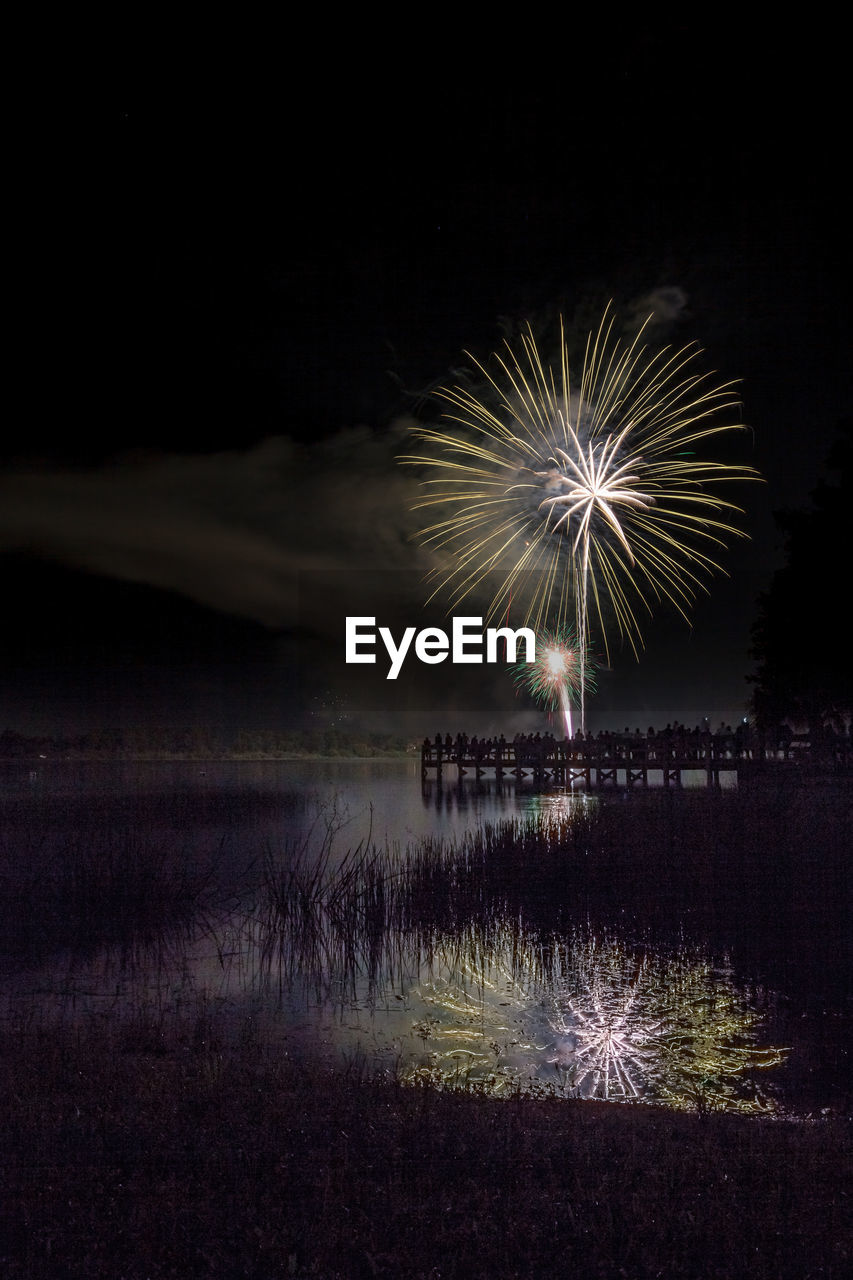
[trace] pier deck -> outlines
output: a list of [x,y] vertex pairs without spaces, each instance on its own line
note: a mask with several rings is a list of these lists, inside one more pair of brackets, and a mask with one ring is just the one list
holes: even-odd
[[[541,782],[574,785],[581,783],[589,790],[611,787],[649,787],[651,773],[666,787],[680,787],[685,772],[703,772],[708,786],[720,787],[722,775],[750,776],[769,766],[813,759],[808,743],[793,751],[791,746],[769,753],[731,737],[708,732],[696,734],[612,735],[556,741],[547,736],[537,741],[528,738],[510,742],[504,739],[470,742],[458,739],[450,743],[425,740],[421,750],[421,775],[424,780],[433,775],[436,779],[494,776],[499,780],[506,774]],[[849,743],[840,752],[834,749],[828,762],[834,767],[850,767]]]

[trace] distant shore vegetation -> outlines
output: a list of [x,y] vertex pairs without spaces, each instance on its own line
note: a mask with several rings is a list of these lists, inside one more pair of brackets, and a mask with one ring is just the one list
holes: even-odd
[[323,729],[243,729],[230,733],[205,727],[177,727],[138,726],[130,728],[111,728],[73,735],[26,735],[7,728],[0,733],[0,759],[46,760],[67,759],[265,759],[325,757],[338,758],[379,758],[411,755],[419,750],[419,744],[398,734],[370,731]]

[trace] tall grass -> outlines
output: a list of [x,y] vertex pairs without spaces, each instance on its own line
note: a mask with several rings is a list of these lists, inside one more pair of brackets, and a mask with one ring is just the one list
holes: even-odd
[[316,849],[308,841],[267,856],[264,866],[263,926],[268,936],[267,955],[309,967],[341,962],[347,952],[372,974],[388,946],[423,954],[456,937],[478,935],[483,946],[512,919],[546,949],[553,938],[582,923],[676,946],[685,936],[735,958],[742,974],[760,982],[780,979],[803,995],[849,977],[849,937],[851,820],[847,802],[810,805],[805,815],[796,796],[691,795],[631,798],[630,803],[607,803],[546,825],[516,820],[487,826],[453,840],[425,839],[404,850],[377,850],[366,837],[340,863],[333,860],[331,832]]
[[268,845],[263,854],[261,887],[250,912],[250,936],[256,938],[260,968],[283,984],[301,974],[327,991],[334,987],[342,999],[351,998],[362,976],[372,985],[387,979],[393,957],[401,952],[401,934],[394,917],[402,871],[398,860],[387,850],[380,850],[371,841],[371,831],[340,856],[335,845],[344,823],[334,811],[318,818],[313,827],[299,841],[286,841],[275,849]]

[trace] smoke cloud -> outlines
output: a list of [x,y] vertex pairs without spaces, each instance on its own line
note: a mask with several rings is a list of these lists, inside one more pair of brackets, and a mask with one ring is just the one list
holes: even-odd
[[418,523],[409,510],[417,492],[417,481],[393,463],[405,429],[400,423],[385,433],[354,427],[313,446],[300,446],[283,437],[269,438],[248,450],[199,455],[126,456],[94,470],[23,471],[0,476],[0,549],[31,552],[75,568],[177,592],[201,604],[277,628],[294,622],[299,574],[372,568],[421,571],[429,566],[423,552],[408,540]]

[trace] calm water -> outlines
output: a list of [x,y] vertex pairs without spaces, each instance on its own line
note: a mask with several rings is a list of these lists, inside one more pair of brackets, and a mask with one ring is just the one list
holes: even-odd
[[[334,808],[339,819],[347,822],[347,838],[358,840],[372,832],[373,840],[398,844],[432,835],[452,836],[486,823],[540,811],[543,798],[531,790],[517,789],[512,778],[499,786],[494,780],[483,780],[478,786],[438,786],[434,780],[421,787],[419,759],[397,761],[287,762],[234,762],[195,764],[166,762],[115,764],[46,763],[38,767],[20,767],[0,763],[0,799],[37,807],[40,800],[50,804],[56,800],[83,809],[94,799],[143,800],[149,807],[152,821],[158,805],[166,806],[187,795],[211,799],[209,826],[215,825],[220,800],[231,795],[237,802],[253,796],[257,802],[252,815],[241,821],[241,836],[248,834],[274,838],[306,832],[319,814]],[[223,814],[218,833],[226,838],[233,833],[234,823]]]
[[[130,848],[129,861],[159,855],[195,872],[211,871],[211,888],[196,919],[169,930],[134,928],[110,946],[95,935],[87,947],[59,935],[4,962],[4,1016],[22,1022],[118,1025],[130,1046],[187,1034],[210,1048],[235,1035],[305,1058],[316,1056],[435,1083],[474,1082],[490,1093],[542,1089],[575,1096],[755,1110],[803,1106],[839,1102],[835,1080],[845,1063],[849,1011],[834,985],[822,1014],[791,1004],[797,998],[768,984],[759,959],[747,973],[684,918],[669,918],[659,936],[620,912],[596,908],[547,939],[511,908],[445,927],[372,930],[361,898],[343,921],[330,885],[353,847],[374,845],[390,880],[423,839],[459,842],[485,825],[519,818],[555,830],[604,805],[642,807],[643,796],[536,793],[509,783],[421,784],[418,761],[391,762],[168,763],[101,765],[45,762],[37,767],[1,766],[4,876],[34,885],[48,883],[59,857],[84,859],[103,844]],[[275,867],[279,881],[322,860],[328,891],[297,919],[272,914],[263,870]]]

